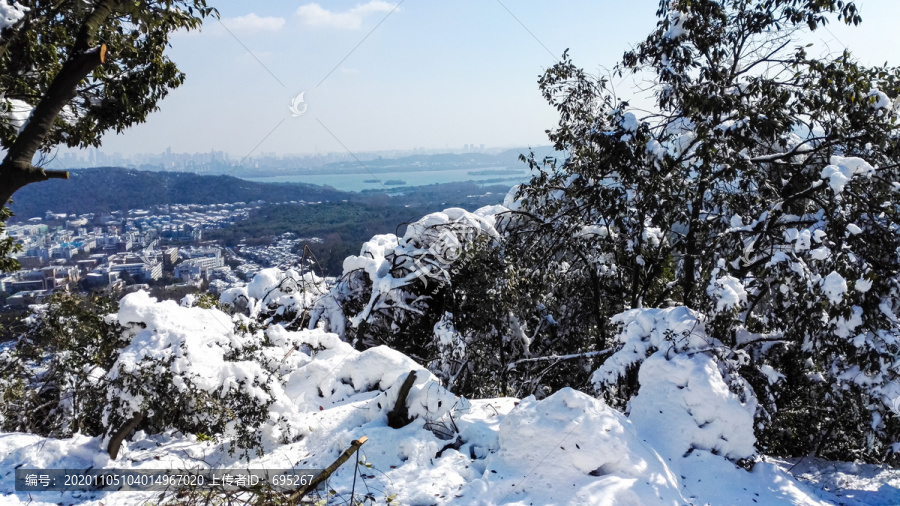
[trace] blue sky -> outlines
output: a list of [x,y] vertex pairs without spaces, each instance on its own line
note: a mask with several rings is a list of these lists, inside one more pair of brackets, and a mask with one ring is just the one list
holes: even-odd
[[[541,97],[535,80],[567,47],[576,63],[593,73],[612,68],[629,46],[640,41],[655,25],[656,0],[611,1],[463,0],[450,1],[406,0],[399,4],[378,0],[320,2],[290,1],[210,1],[221,13],[222,21],[208,20],[201,32],[174,35],[169,55],[187,75],[187,82],[168,96],[145,124],[105,137],[103,151],[127,153],[161,152],[170,146],[174,152],[225,151],[235,157],[262,153],[293,154],[426,148],[459,148],[468,143],[497,147],[547,144],[545,130],[556,125],[557,116]],[[900,4],[895,0],[858,0],[864,23],[857,29],[834,25],[813,35],[811,40],[838,50],[845,44],[865,63],[900,63],[900,47],[895,36]],[[304,91],[304,114],[292,118],[289,106]],[[619,85],[622,96],[630,95],[630,80]]]

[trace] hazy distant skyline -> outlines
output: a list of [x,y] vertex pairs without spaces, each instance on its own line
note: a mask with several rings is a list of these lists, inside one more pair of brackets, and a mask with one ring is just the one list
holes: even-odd
[[[548,144],[544,131],[557,125],[557,114],[542,98],[535,81],[568,47],[575,63],[593,73],[611,69],[631,45],[640,41],[655,27],[657,0],[622,2],[576,0],[556,3],[518,0],[402,1],[263,2],[211,1],[223,20],[208,19],[201,31],[174,35],[168,54],[188,76],[185,83],[166,98],[144,124],[104,138],[102,152],[139,153],[224,151],[237,160],[251,153],[304,154],[329,152],[461,148],[465,143],[495,147]],[[845,43],[864,64],[900,63],[900,45],[895,42],[896,21],[900,19],[900,2],[893,0],[856,1],[864,21],[856,29],[834,23],[812,35],[812,41],[839,51]],[[629,97],[631,82],[614,81],[621,96]],[[302,115],[292,117],[291,102]],[[303,92],[303,103],[295,99]]]

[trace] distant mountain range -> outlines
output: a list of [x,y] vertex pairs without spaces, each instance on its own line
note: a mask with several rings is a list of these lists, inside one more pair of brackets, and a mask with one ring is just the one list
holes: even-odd
[[68,180],[55,179],[28,185],[14,194],[11,209],[15,215],[12,221],[22,221],[35,217],[44,217],[46,212],[84,214],[136,209],[148,209],[155,205],[170,204],[206,204],[265,201],[271,203],[294,201],[319,202],[337,202],[348,201],[371,205],[394,206],[414,208],[430,212],[456,206],[474,209],[483,205],[500,203],[510,185],[489,186],[468,182],[445,183],[422,186],[401,187],[402,197],[392,198],[382,190],[367,190],[359,193],[339,191],[331,187],[300,183],[261,183],[223,175],[200,175],[184,172],[149,171],[113,167],[72,169]]
[[43,216],[47,210],[79,214],[145,208],[162,204],[206,204],[264,200],[268,202],[299,201],[337,201],[352,198],[352,194],[325,187],[299,183],[257,183],[229,176],[202,176],[191,173],[155,172],[110,167],[72,170],[68,181],[55,179],[29,185],[18,191],[13,197],[13,203],[10,207],[18,219],[23,220],[37,216]]
[[[270,202],[299,201],[329,202],[347,200],[368,200],[371,196],[339,191],[333,188],[301,183],[269,183],[253,182],[228,175],[200,175],[190,172],[151,171],[116,167],[70,169],[70,180],[55,179],[26,186],[13,196],[13,203],[10,207],[15,214],[14,221],[43,216],[48,211],[82,214],[146,208],[163,204],[205,204],[262,201]],[[371,172],[410,172],[472,167],[476,168],[523,169],[527,166],[518,160],[519,153],[529,153],[528,148],[517,148],[495,154],[481,153],[416,155],[397,158],[378,158],[364,161],[365,169]],[[456,185],[415,189],[415,202],[427,206],[461,198],[470,204],[480,200],[463,199],[466,191],[479,192],[479,188]],[[360,173],[363,169],[356,160],[329,164],[309,170],[300,169],[299,173]],[[563,156],[550,146],[539,146],[530,150],[539,159],[548,156]],[[484,191],[497,191],[497,188],[483,188]]]

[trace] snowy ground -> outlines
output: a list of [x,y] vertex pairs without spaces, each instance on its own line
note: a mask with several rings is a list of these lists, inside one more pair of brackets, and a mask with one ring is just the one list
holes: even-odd
[[[130,505],[158,501],[159,492],[65,493],[14,493],[13,468],[22,465],[51,468],[109,467],[144,468],[212,466],[225,468],[248,467],[281,468],[296,464],[324,466],[361,434],[370,436],[360,452],[372,468],[362,467],[356,491],[370,492],[381,502],[396,492],[399,504],[689,504],[693,505],[784,504],[900,505],[900,472],[874,466],[806,459],[789,474],[785,471],[796,462],[767,459],[748,473],[707,452],[695,451],[690,456],[668,460],[641,441],[629,422],[597,401],[570,390],[539,402],[496,399],[475,401],[456,419],[463,436],[471,441],[459,451],[448,450],[438,459],[434,454],[445,444],[416,422],[398,431],[387,427],[383,419],[364,422],[365,400],[328,408],[315,415],[322,425],[303,441],[275,448],[262,458],[247,464],[239,464],[209,443],[198,442],[192,436],[136,436],[119,462],[110,461],[98,438],[76,437],[65,440],[50,440],[27,434],[0,434],[0,504],[53,504]],[[337,472],[328,485],[341,493],[331,501],[338,505],[348,500],[353,471],[352,460]]]
[[[357,500],[368,493],[376,502],[423,505],[439,504],[708,505],[801,504],[900,505],[900,471],[871,466],[803,459],[800,463],[764,458],[748,473],[724,457],[752,451],[752,432],[746,414],[753,411],[725,388],[713,364],[702,354],[670,360],[653,354],[641,367],[642,389],[632,402],[630,418],[607,406],[603,401],[568,388],[546,398],[465,400],[446,391],[433,376],[407,356],[383,346],[359,352],[336,336],[317,329],[292,333],[274,324],[265,331],[273,345],[260,356],[283,357],[284,367],[273,387],[272,419],[287,420],[294,443],[277,444],[285,429],[274,423],[262,427],[265,455],[244,462],[215,443],[175,432],[151,435],[139,431],[124,445],[117,461],[111,461],[101,438],[81,436],[60,440],[25,434],[0,433],[0,504],[60,504],[127,505],[159,502],[159,492],[37,493],[14,492],[15,468],[233,469],[246,468],[324,468],[361,436],[369,437],[358,456],[367,463],[356,470],[353,458],[333,474],[327,485],[336,492],[330,504],[348,504],[355,473]],[[226,361],[213,348],[249,338],[234,335],[223,312],[157,301],[137,292],[123,299],[117,319],[133,328],[133,341],[119,356],[126,370],[138,370],[135,357],[154,357],[178,350],[183,382],[208,382],[212,389],[233,383],[233,374],[253,375],[258,363]],[[691,325],[692,314],[681,309],[624,314],[631,338],[652,337],[661,326]],[[416,419],[401,429],[389,428],[386,417],[397,401],[399,389],[411,370],[417,374],[408,398],[409,411]],[[272,283],[250,284],[247,293],[263,292]],[[461,447],[443,449],[459,437]],[[285,354],[297,344],[303,352]]]

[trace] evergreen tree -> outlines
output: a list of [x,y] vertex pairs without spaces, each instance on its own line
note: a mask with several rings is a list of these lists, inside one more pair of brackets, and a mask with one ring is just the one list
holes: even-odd
[[[625,56],[615,73],[643,75],[650,81],[655,106],[642,112],[616,96],[606,79],[588,76],[566,56],[539,80],[544,97],[560,112],[560,125],[549,134],[557,150],[568,153],[564,161],[527,159],[542,174],[520,190],[522,209],[512,211],[529,225],[521,227],[511,241],[538,274],[554,268],[573,290],[563,305],[584,307],[594,316],[583,329],[594,335],[601,349],[614,343],[609,318],[625,309],[684,305],[705,315],[707,330],[722,348],[705,352],[730,362],[752,384],[759,401],[760,443],[769,451],[795,453],[814,451],[833,457],[884,459],[898,433],[897,400],[900,396],[900,334],[897,317],[900,288],[900,226],[895,193],[900,187],[899,70],[891,67],[863,68],[847,51],[826,59],[810,57],[797,40],[803,30],[821,28],[831,16],[852,25],[861,22],[855,4],[829,0],[677,0],[660,2],[658,28]],[[637,375],[623,375],[618,393],[625,402],[636,387]]]

